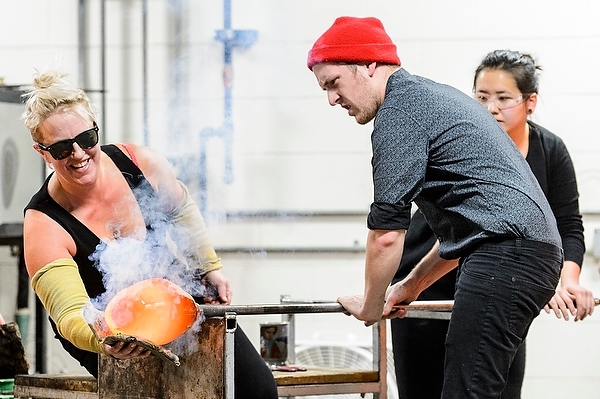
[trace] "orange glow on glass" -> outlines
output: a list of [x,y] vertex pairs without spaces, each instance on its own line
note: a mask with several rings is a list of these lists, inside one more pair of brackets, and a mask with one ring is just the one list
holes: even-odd
[[198,315],[198,309],[192,297],[177,285],[167,280],[159,278],[151,278],[134,284],[122,290],[113,297],[108,304],[105,311],[105,320],[113,334],[119,334],[132,335],[139,339],[143,339],[157,345],[164,345],[176,339],[192,326]]

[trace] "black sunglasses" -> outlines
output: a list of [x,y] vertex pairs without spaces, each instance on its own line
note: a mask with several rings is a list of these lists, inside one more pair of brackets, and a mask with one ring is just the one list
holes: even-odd
[[73,152],[73,143],[77,143],[82,149],[88,149],[93,147],[98,144],[98,133],[99,129],[96,123],[94,121],[94,127],[79,134],[75,138],[59,141],[46,147],[40,143],[38,143],[39,148],[44,151],[48,151],[55,160],[61,160],[70,156]]

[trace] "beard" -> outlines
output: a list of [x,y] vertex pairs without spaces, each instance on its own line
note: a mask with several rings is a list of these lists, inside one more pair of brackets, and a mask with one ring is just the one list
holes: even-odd
[[380,100],[377,97],[371,90],[371,89],[366,81],[363,77],[359,77],[358,80],[359,85],[358,86],[364,94],[363,94],[360,102],[361,106],[360,105],[359,112],[355,115],[355,119],[357,123],[363,125],[368,123],[375,118],[376,115],[381,104]]
[[364,103],[367,104],[355,115],[355,119],[357,123],[363,125],[368,123],[374,119],[377,114],[379,108],[381,104],[374,96],[366,96]]
[[375,118],[376,115],[379,107],[379,103],[363,110],[355,116],[355,119],[357,123],[363,125],[368,123]]

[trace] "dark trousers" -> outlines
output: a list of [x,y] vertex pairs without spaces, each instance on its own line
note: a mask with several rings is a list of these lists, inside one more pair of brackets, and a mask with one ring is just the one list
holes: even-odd
[[507,381],[511,364],[534,319],[553,296],[558,282],[563,259],[561,249],[555,246],[539,242],[515,239],[484,243],[462,260],[456,285],[455,300],[446,340],[446,353],[442,399],[500,398]]
[[277,387],[272,373],[259,353],[238,325],[235,334],[235,367],[234,371],[235,391],[235,399],[278,399]]
[[[403,399],[439,399],[441,395],[444,376],[445,342],[449,324],[448,320],[408,318],[391,320],[391,326],[395,373],[399,396]],[[502,393],[501,399],[520,399],[525,367],[525,342],[523,342],[512,362],[506,386]]]

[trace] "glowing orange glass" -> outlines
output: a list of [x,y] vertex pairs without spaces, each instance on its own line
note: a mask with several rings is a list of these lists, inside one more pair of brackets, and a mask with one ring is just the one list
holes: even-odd
[[104,316],[107,324],[113,334],[120,334],[131,335],[158,345],[163,345],[173,341],[190,328],[198,317],[199,310],[191,296],[177,285],[167,280],[158,277],[138,282],[129,287],[122,290],[111,299],[106,308]]

